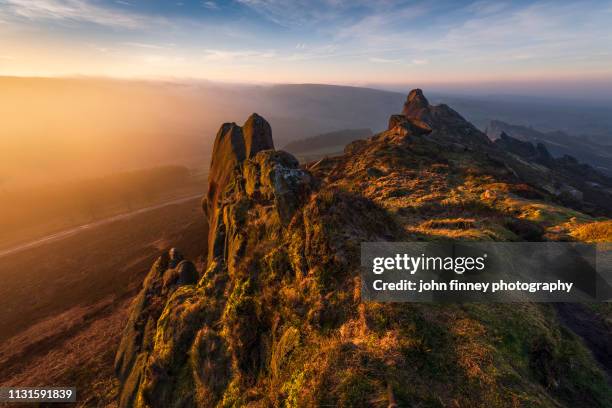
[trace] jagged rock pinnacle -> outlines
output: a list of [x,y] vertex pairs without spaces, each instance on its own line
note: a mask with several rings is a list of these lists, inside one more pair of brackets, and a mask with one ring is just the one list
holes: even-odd
[[487,136],[465,119],[458,113],[445,104],[431,105],[420,89],[413,89],[409,94],[403,108],[401,115],[391,115],[388,130],[393,132],[401,138],[423,134],[429,134],[431,139],[439,143],[450,144],[458,148],[471,145],[486,146],[492,144]]
[[256,113],[253,113],[244,124],[242,128],[244,136],[244,140],[246,151],[246,158],[250,158],[254,157],[256,153],[262,150],[267,150],[274,149],[274,143],[273,143],[271,127],[267,121]]
[[268,122],[263,118],[254,112],[245,123],[242,128],[234,123],[226,123],[222,125],[217,134],[213,148],[209,178],[209,188],[207,196],[209,209],[216,201],[218,192],[222,191],[231,176],[236,166],[241,163],[247,158],[253,157],[258,151],[265,150],[274,149],[271,128]]
[[[219,201],[222,193],[232,178],[236,168],[243,163],[245,159],[252,157],[258,152],[264,150],[274,149],[271,128],[268,122],[254,112],[241,127],[234,123],[226,123],[221,126],[216,136],[213,149],[208,184],[208,192],[203,206],[209,226],[210,235],[216,230],[219,216],[217,213]],[[209,252],[215,242],[209,234]]]
[[248,200],[262,199],[273,203],[282,224],[287,225],[300,203],[300,199],[309,189],[311,178],[308,172],[300,169],[298,160],[288,153],[274,150],[271,127],[265,119],[254,112],[241,127],[234,123],[222,125],[216,137],[211,163],[208,192],[203,205],[209,230],[208,247],[208,264],[228,251],[227,242],[234,235],[238,224],[238,220],[228,218],[229,213],[234,217],[246,208]]
[[403,108],[402,114],[408,118],[412,118],[421,119],[422,114],[427,111],[430,105],[428,101],[424,95],[421,89],[413,89],[409,94]]

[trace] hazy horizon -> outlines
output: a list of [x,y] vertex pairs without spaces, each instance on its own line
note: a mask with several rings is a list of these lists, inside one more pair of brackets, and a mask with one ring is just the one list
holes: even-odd
[[[3,118],[0,146],[4,158],[0,166],[0,188],[41,184],[57,181],[96,177],[110,173],[172,164],[207,167],[212,140],[223,122],[243,123],[251,112],[257,112],[270,121],[277,146],[281,148],[288,142],[324,133],[346,129],[370,128],[375,133],[386,128],[389,112],[400,112],[409,87],[391,87],[391,91],[368,88],[320,85],[268,85],[230,84],[211,81],[194,80],[152,81],[84,77],[72,78],[38,78],[0,77],[0,114]],[[590,135],[610,140],[612,126],[612,105],[593,99],[586,103],[577,93],[566,92],[565,98],[537,93],[527,98],[514,95],[496,96],[494,87],[479,89],[445,89],[413,84],[422,88],[433,103],[447,103],[484,131],[490,120],[504,120],[512,124],[530,126],[543,131],[561,130],[575,136]]]
[[404,83],[390,84],[363,81],[359,82],[292,82],[230,81],[214,80],[203,78],[175,77],[129,77],[94,75],[67,75],[47,76],[25,75],[0,75],[0,78],[9,79],[94,80],[99,80],[123,82],[160,84],[169,83],[180,85],[204,84],[231,87],[249,87],[253,86],[270,87],[288,85],[316,85],[346,87],[364,88],[405,94],[412,89],[419,88],[431,92],[464,97],[536,97],[540,99],[551,98],[558,102],[565,100],[573,102],[582,100],[605,104],[612,102],[612,79],[588,80],[544,80],[530,81],[526,80],[506,81],[478,81],[449,83],[451,82],[430,82],[416,81]]

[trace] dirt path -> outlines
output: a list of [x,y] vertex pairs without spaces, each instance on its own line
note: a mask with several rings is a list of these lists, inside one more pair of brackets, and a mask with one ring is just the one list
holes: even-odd
[[130,212],[121,214],[97,221],[72,228],[59,232],[22,244],[2,250],[0,250],[0,258],[28,249],[60,240],[74,235],[80,232],[98,227],[115,221],[128,219],[134,216],[150,211],[162,208],[169,205],[178,204],[192,200],[202,196],[201,192],[200,194],[183,197],[152,206],[143,208]]
[[177,246],[188,259],[196,261],[205,251],[206,227],[202,217],[200,201],[198,196],[174,201],[154,209],[144,209],[94,227],[90,227],[0,258],[0,296],[2,307],[0,313],[0,386],[64,386],[69,384],[77,387],[78,406],[106,406],[115,400],[116,381],[113,371],[114,355],[129,312],[129,304],[142,285],[143,278],[161,251]]

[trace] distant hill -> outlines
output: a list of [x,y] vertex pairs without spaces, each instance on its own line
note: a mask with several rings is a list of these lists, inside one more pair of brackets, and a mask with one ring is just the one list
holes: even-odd
[[[0,152],[4,153],[0,166],[0,188],[57,182],[67,179],[99,177],[106,174],[159,165],[185,165],[189,167],[208,162],[219,123],[230,122],[254,112],[266,117],[274,130],[274,140],[278,146],[284,146],[294,141],[340,129],[371,129],[375,133],[387,128],[388,114],[403,103],[406,89],[402,93],[359,87],[312,84],[290,84],[273,86],[222,84],[200,81],[135,81],[92,78],[16,78],[0,77],[0,116],[3,120],[0,130]],[[612,144],[612,107],[603,103],[495,96],[452,95],[439,92],[431,96],[432,103],[446,103],[460,111],[465,118],[483,131],[493,118],[520,125],[528,125],[544,131],[559,130],[572,134],[586,134],[598,138],[597,143]],[[594,165],[586,156],[580,158]]]
[[310,152],[312,151],[336,147],[342,147],[355,140],[368,138],[373,134],[372,130],[368,128],[363,128],[359,129],[346,129],[322,134],[291,142],[282,149],[296,154]]
[[572,156],[591,165],[601,171],[612,176],[612,146],[598,143],[589,138],[570,135],[561,131],[542,132],[529,127],[509,124],[502,121],[492,120],[488,126],[486,131],[488,136],[493,140],[498,139],[502,133],[504,133],[518,140],[531,142],[534,144],[542,143],[554,157],[561,157],[567,155]]
[[503,95],[480,96],[460,95],[449,95],[441,93],[431,95],[432,102],[448,104],[461,112],[463,116],[483,131],[492,120],[500,120],[508,123],[535,128],[545,132],[555,131],[559,130],[574,135],[584,135],[603,144],[612,144],[612,104],[605,101],[589,101],[567,98],[554,98],[543,96],[538,98],[530,97]]

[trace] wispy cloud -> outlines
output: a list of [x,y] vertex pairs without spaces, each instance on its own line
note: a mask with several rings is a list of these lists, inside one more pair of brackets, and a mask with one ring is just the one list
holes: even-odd
[[107,7],[102,7],[89,1],[82,0],[0,0],[0,15],[3,15],[6,19],[15,18],[24,19],[32,21],[48,21],[71,22],[91,23],[103,26],[133,29],[145,27],[151,23],[151,18],[136,14],[126,12]]
[[413,59],[409,61],[402,59],[393,59],[376,57],[372,57],[368,59],[371,63],[382,64],[391,64],[414,65],[425,65],[430,62],[426,59]]
[[[499,56],[513,56],[517,59],[531,59],[538,55],[540,59],[549,59],[554,56],[570,55],[575,52],[584,53],[592,53],[596,48],[609,46],[612,40],[612,33],[609,27],[609,19],[600,17],[596,7],[581,3],[569,4],[562,4],[558,2],[537,2],[530,5],[492,15],[469,18],[457,25],[449,28],[443,36],[435,42],[438,47],[448,52],[462,53],[468,57],[487,58],[493,59]],[[520,58],[527,55],[531,58]]]
[[354,13],[358,11],[369,13],[371,11],[385,9],[394,4],[399,3],[395,0],[296,0],[292,1],[280,0],[236,0],[241,4],[252,9],[254,11],[270,21],[282,26],[289,27],[313,25],[345,19],[351,19]]
[[320,59],[331,58],[339,56],[338,47],[336,44],[324,44],[316,46],[309,46],[303,43],[301,43],[296,46],[296,51],[290,53],[286,55],[284,55],[284,59],[291,61],[303,61],[316,59]]
[[166,45],[154,44],[135,42],[126,42],[122,43],[122,44],[127,46],[139,48],[152,49],[159,49],[157,50],[173,48],[173,44]]
[[396,35],[409,30],[414,21],[426,15],[429,10],[429,6],[425,4],[415,4],[410,6],[398,7],[390,6],[378,9],[366,14],[356,21],[343,24],[339,26],[334,35],[338,39],[357,41],[363,42],[371,44],[386,42],[385,40],[390,33]]
[[375,57],[371,57],[370,59],[369,57],[369,61],[375,63],[388,64],[392,64],[401,62],[401,60],[395,59],[391,59]]
[[480,0],[482,1],[477,1],[468,5],[467,10],[473,13],[480,15],[488,15],[498,13],[508,9],[510,5],[507,3],[500,1]]
[[213,10],[218,10],[219,8],[218,4],[216,2],[212,1],[203,1],[202,4],[202,6],[208,9]]
[[390,3],[391,9],[384,7],[350,24],[340,24],[329,33],[345,54],[369,53],[368,60],[373,63],[388,63],[399,60],[410,61],[408,65],[445,64],[456,67],[485,62],[499,65],[503,61],[522,62],[524,66],[535,63],[550,64],[564,59],[578,61],[580,55],[591,56],[596,49],[611,49],[612,31],[609,24],[609,17],[599,11],[606,8],[600,2],[592,1],[580,4],[545,1],[538,1],[525,5],[514,5],[507,3],[491,1],[478,1],[444,12],[429,4],[415,3],[403,7]]
[[230,50],[210,49],[206,49],[204,52],[204,59],[208,61],[225,62],[229,62],[237,60],[244,60],[267,59],[272,58],[277,56],[276,51],[271,50],[267,51],[253,50]]
[[[28,46],[35,50],[46,40],[53,47],[64,41],[70,55],[77,55],[79,46],[86,50],[80,58],[87,69],[92,65],[88,59],[94,43],[99,53],[98,57],[112,66],[130,56],[146,55],[145,61],[156,66],[177,67],[184,63],[184,72],[205,76],[218,65],[224,72],[226,67],[257,67],[251,75],[265,77],[309,75],[315,78],[324,78],[328,75],[359,77],[377,75],[403,77],[408,73],[425,77],[475,77],[492,73],[501,77],[546,72],[608,72],[612,77],[612,27],[610,23],[612,0],[587,0],[580,2],[565,0],[532,0],[521,2],[487,0],[457,1],[393,0],[212,0],[156,2],[127,0],[0,0],[0,48],[4,54],[16,54],[26,61],[19,53]],[[207,72],[196,68],[207,61]],[[66,65],[75,70],[76,63],[72,60]],[[159,69],[154,72],[177,74]]]

